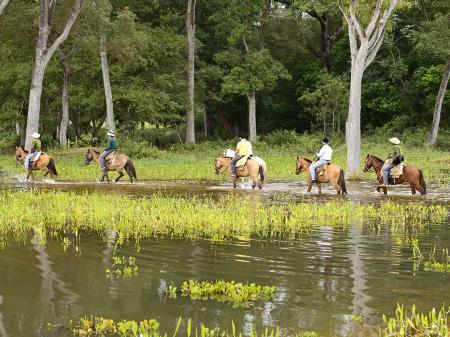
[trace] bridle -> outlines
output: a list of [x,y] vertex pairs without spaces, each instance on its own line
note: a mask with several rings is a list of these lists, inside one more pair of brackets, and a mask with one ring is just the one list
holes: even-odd
[[[382,164],[383,166],[383,162],[382,162],[377,165],[376,166],[372,164],[371,168],[373,168],[376,173],[377,168],[381,166]],[[368,161],[370,157],[366,159],[365,166],[363,171],[368,172],[369,172],[370,168],[367,168],[367,161]]]
[[[225,166],[225,170],[221,171],[220,172],[220,168],[217,167],[217,164],[218,160],[216,157],[215,162],[215,172],[217,175],[225,173],[229,168],[229,165]],[[225,165],[220,165],[223,166]]]

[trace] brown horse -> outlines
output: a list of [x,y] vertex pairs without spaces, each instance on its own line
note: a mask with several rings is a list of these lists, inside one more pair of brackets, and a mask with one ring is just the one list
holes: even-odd
[[[262,188],[263,183],[267,183],[268,179],[267,172],[267,166],[265,162],[261,159],[261,164],[257,159],[253,158],[249,158],[246,163],[241,170],[237,170],[237,177],[232,177],[233,187],[236,188],[237,184],[237,178],[251,176],[253,182],[252,186],[253,190],[258,184],[259,189],[263,189]],[[219,157],[215,159],[215,170],[216,176],[227,171],[230,165],[232,158],[226,157]],[[224,168],[223,172],[221,170]]]
[[[338,194],[348,194],[346,188],[344,173],[341,167],[335,164],[331,164],[327,166],[327,167],[323,175],[317,176],[317,185],[320,194],[321,192],[321,184],[330,182],[336,190]],[[309,181],[311,181],[311,174],[309,168],[312,163],[309,159],[297,156],[296,167],[296,175],[300,174],[302,171],[306,171],[308,179],[308,185],[307,192],[311,191],[313,184]]]
[[[427,194],[426,188],[426,184],[424,179],[422,171],[416,167],[412,165],[405,165],[401,176],[393,180],[393,185],[402,184],[406,182],[409,182],[412,194],[415,195],[417,190],[423,195]],[[376,174],[378,182],[381,184],[383,183],[382,168],[385,162],[379,158],[368,154],[365,163],[364,172],[368,172],[373,167]],[[384,194],[387,194],[387,188],[383,187]],[[376,189],[379,193],[380,186]]]
[[[33,172],[35,170],[40,170],[44,172],[44,178],[50,173],[51,177],[58,175],[55,164],[53,158],[46,153],[42,152],[38,160],[31,162],[27,174],[26,179],[28,180],[31,175],[33,182],[35,179]],[[16,161],[23,165],[26,158],[29,152],[21,147],[16,147],[15,155]]]
[[[137,181],[136,171],[134,166],[130,158],[124,154],[118,154],[110,160],[108,158],[106,162],[107,171],[117,171],[119,175],[115,180],[116,183],[124,176],[123,169],[125,169],[130,179],[131,183],[133,183],[133,178]],[[93,159],[98,165],[99,163],[100,152],[93,149],[89,148],[86,153],[85,158],[85,164],[89,165]],[[107,172],[102,173],[101,181],[103,182],[105,178],[109,183],[109,177]]]

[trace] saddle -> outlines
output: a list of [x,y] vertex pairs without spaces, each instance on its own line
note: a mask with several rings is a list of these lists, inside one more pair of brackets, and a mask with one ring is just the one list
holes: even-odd
[[111,153],[106,157],[106,160],[107,164],[111,164],[119,154],[117,151],[115,151]]
[[322,165],[317,168],[316,171],[317,176],[321,176],[325,174],[327,167],[328,166],[332,163],[329,162],[327,163]]
[[236,162],[236,166],[237,170],[243,170],[244,167],[246,163],[250,157],[250,156],[246,155],[248,156],[245,156]]
[[[390,172],[389,177],[393,179],[398,179],[403,173],[403,169],[405,165],[404,163],[400,163],[392,168]],[[386,161],[382,168],[382,170],[383,170],[385,166],[390,162],[388,161]]]

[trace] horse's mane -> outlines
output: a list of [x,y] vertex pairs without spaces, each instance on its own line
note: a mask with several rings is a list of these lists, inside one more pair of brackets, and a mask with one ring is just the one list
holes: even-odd
[[100,152],[92,148],[90,148],[91,151],[97,154],[100,154]]
[[312,163],[312,161],[307,158],[303,157],[300,158],[302,159],[308,162],[308,163]]
[[28,151],[24,148],[22,148],[24,147],[20,145],[18,148],[19,148],[25,152],[28,153],[30,152]]
[[373,155],[370,155],[369,153],[369,157],[373,157],[372,158],[381,162],[385,161]]

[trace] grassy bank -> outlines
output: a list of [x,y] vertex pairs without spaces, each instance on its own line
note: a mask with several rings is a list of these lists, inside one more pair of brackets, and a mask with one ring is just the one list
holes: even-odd
[[[224,141],[211,143],[207,142],[191,146],[181,145],[162,150],[154,149],[147,154],[136,154],[132,159],[135,165],[139,179],[154,180],[219,180],[228,179],[228,174],[218,176],[214,175],[214,158],[220,156],[226,148],[231,148],[235,146],[235,141]],[[297,142],[280,145],[270,145],[262,141],[254,142],[254,153],[260,156],[267,162],[269,170],[269,179],[306,179],[305,172],[300,176],[295,176],[295,159],[297,155],[303,156],[312,159],[320,147],[320,138],[309,136],[300,136]],[[450,183],[450,155],[443,150],[407,145],[403,145],[406,162],[417,166],[423,170],[426,180],[446,185]],[[87,167],[84,163],[85,148],[64,150],[57,149],[48,151],[55,159],[60,179],[67,180],[74,180],[93,181],[99,178],[99,169],[93,164]],[[364,160],[367,153],[385,158],[391,149],[388,144],[371,139],[363,141],[361,169],[364,165]],[[22,167],[15,162],[14,153],[0,155],[0,172],[11,174],[23,172]],[[346,160],[346,150],[344,145],[336,140],[337,144],[332,144],[334,151],[333,162],[345,168]],[[361,178],[368,179],[374,179],[374,172],[361,174]],[[118,150],[125,152],[129,146]],[[116,177],[116,173],[111,173],[111,177]]]
[[311,203],[293,203],[269,205],[256,204],[247,198],[231,195],[216,202],[208,197],[202,199],[154,195],[147,199],[127,197],[115,194],[80,194],[60,192],[38,192],[17,191],[0,193],[0,238],[10,234],[25,236],[34,230],[43,234],[60,233],[67,231],[74,233],[93,232],[101,234],[110,229],[116,229],[121,237],[136,239],[155,236],[201,238],[217,241],[234,239],[267,238],[295,238],[315,227],[322,225],[344,227],[353,224],[363,225],[367,224],[377,228],[388,226],[393,229],[418,226],[422,226],[430,222],[440,222],[445,221],[448,209],[444,206],[432,205],[383,203],[378,206],[345,202]]

